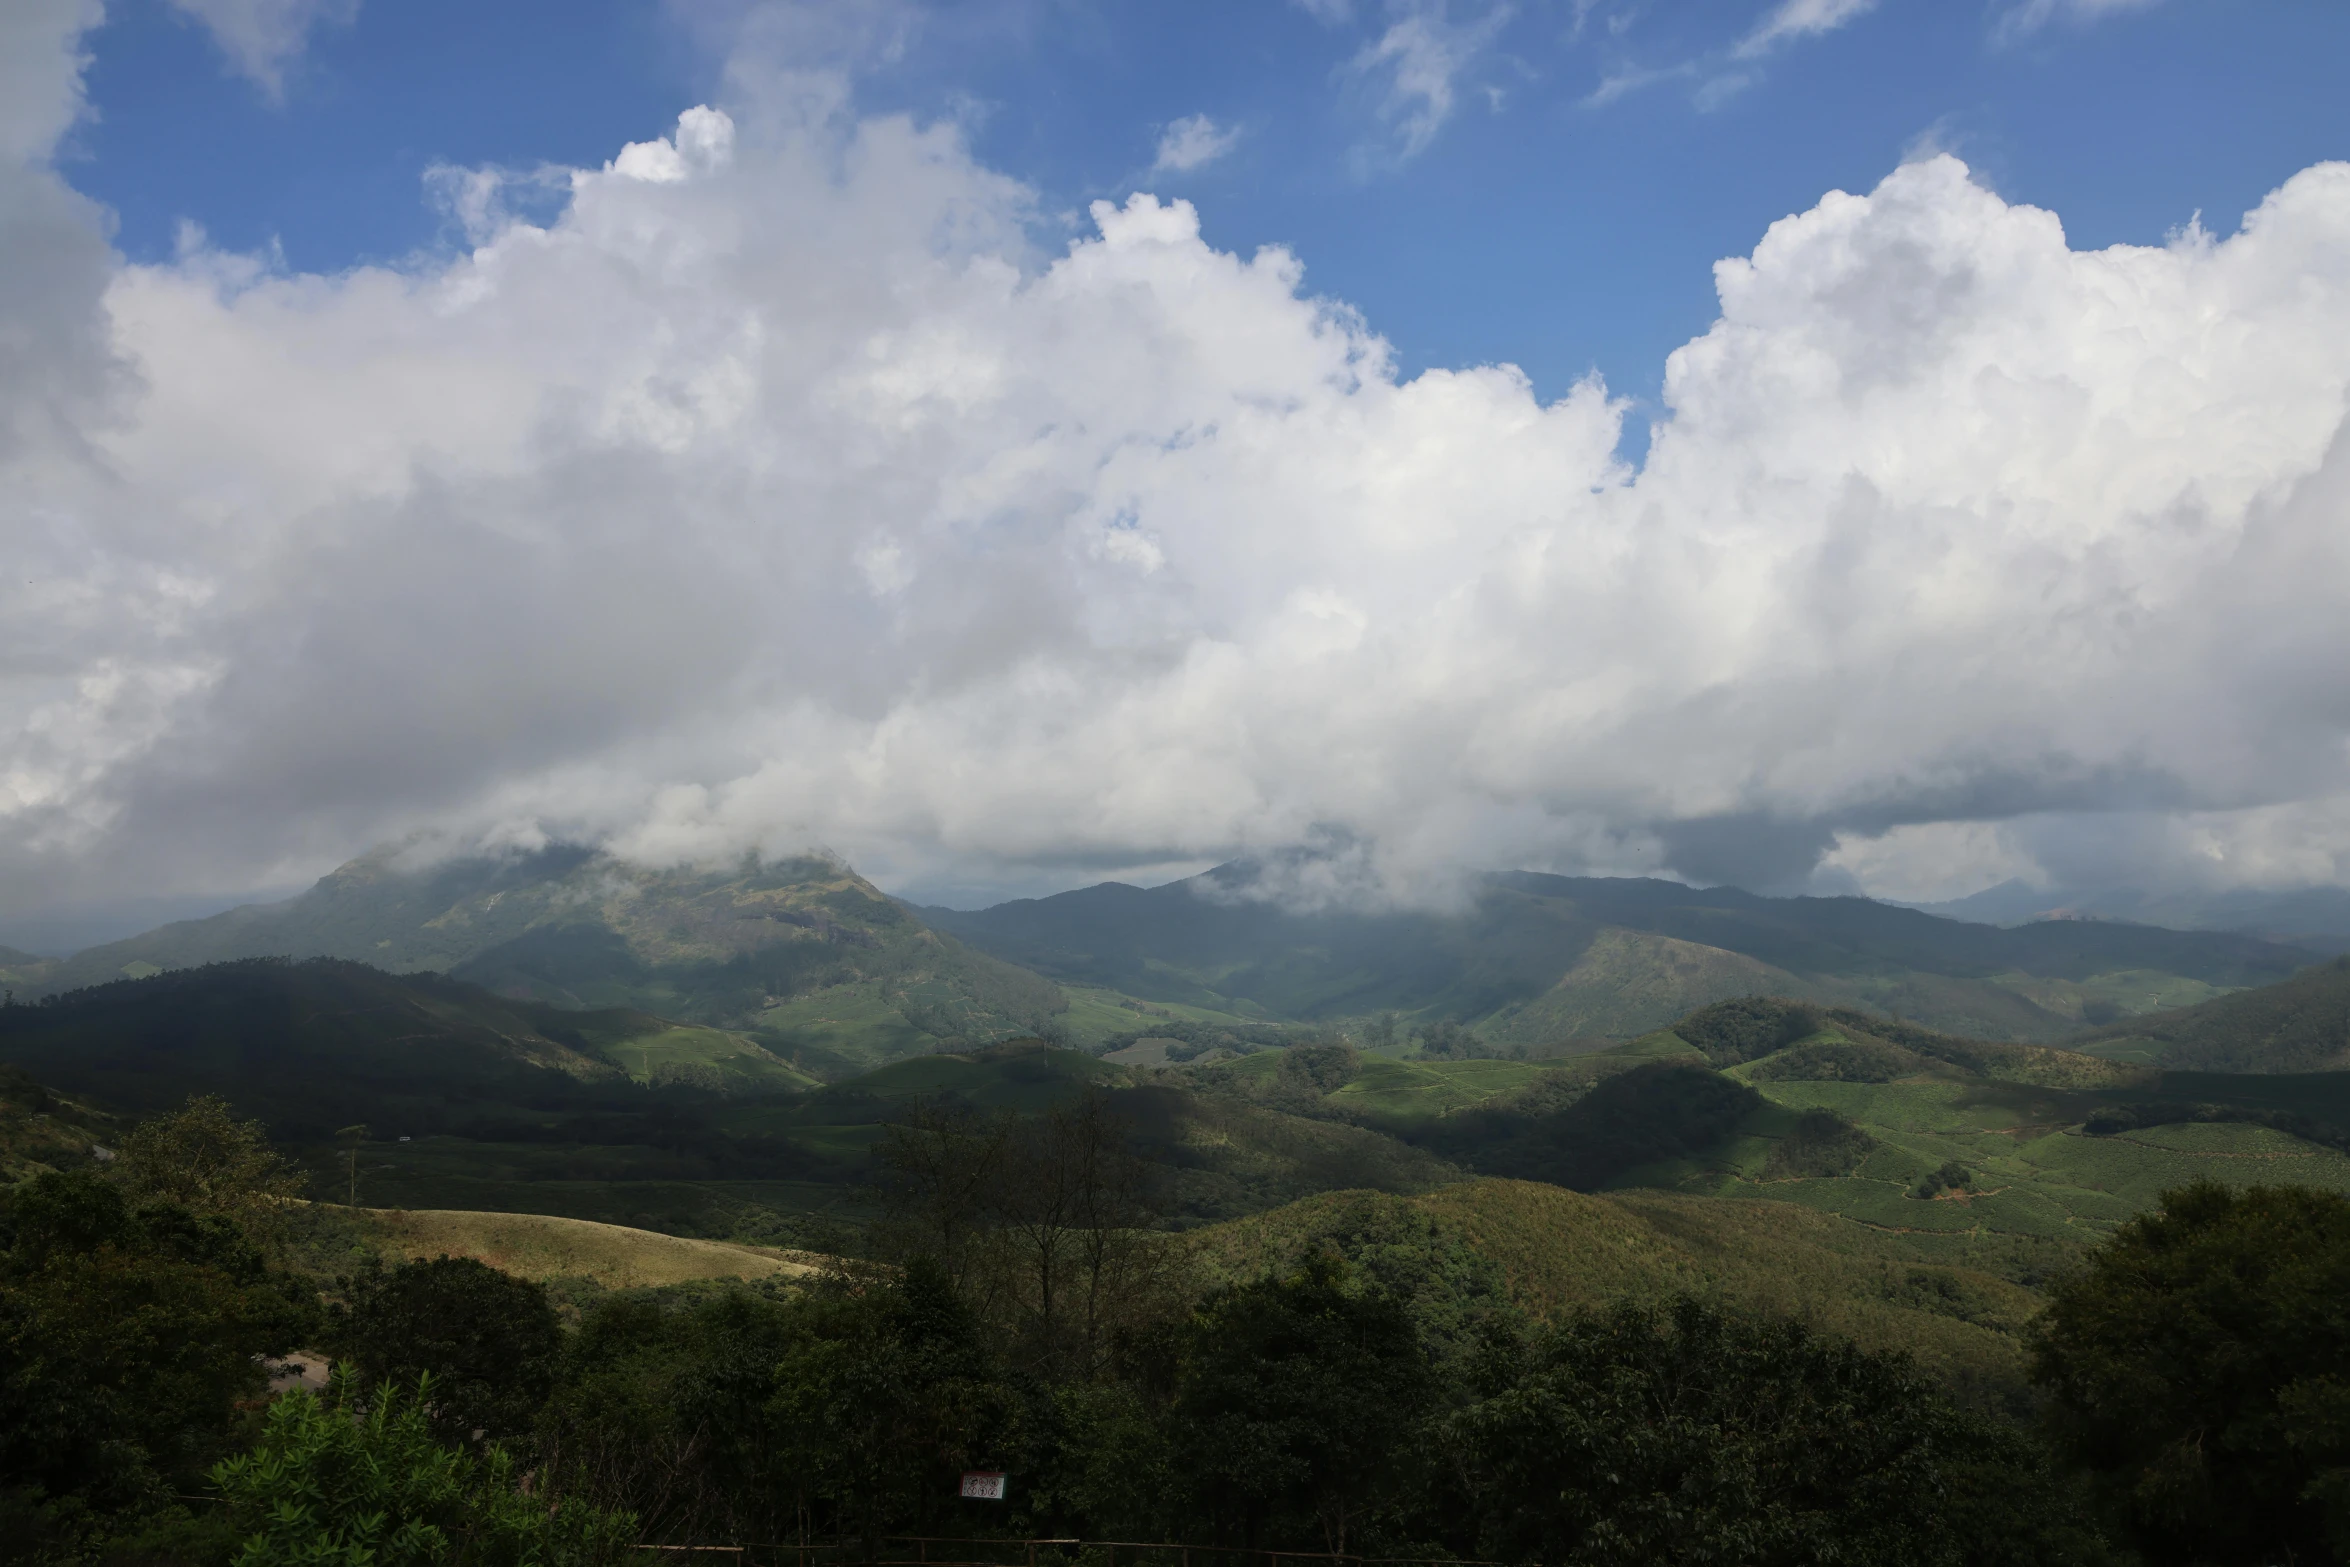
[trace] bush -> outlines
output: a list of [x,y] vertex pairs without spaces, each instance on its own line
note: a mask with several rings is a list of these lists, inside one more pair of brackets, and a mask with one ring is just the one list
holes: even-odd
[[1282,1084],[1316,1095],[1331,1093],[1352,1081],[1360,1072],[1359,1057],[1353,1048],[1345,1044],[1308,1043],[1292,1045],[1286,1050],[1280,1063],[1278,1076]]
[[523,1567],[585,1567],[619,1560],[635,1536],[634,1519],[578,1501],[525,1495],[507,1451],[494,1445],[479,1457],[436,1441],[430,1413],[441,1400],[427,1376],[410,1391],[385,1383],[370,1396],[363,1416],[352,1418],[356,1382],[339,1366],[325,1399],[297,1390],[273,1402],[257,1449],[217,1465],[212,1474],[241,1536],[234,1567]]
[[1933,1199],[1946,1190],[1965,1190],[1972,1186],[1972,1171],[1958,1161],[1951,1159],[1923,1178],[1910,1195],[1919,1199]]

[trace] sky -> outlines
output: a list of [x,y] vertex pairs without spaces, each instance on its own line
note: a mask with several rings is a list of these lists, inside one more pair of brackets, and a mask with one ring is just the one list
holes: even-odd
[[0,939],[29,944],[292,887],[381,842],[451,853],[587,837],[649,862],[829,846],[893,892],[962,905],[1263,855],[1268,893],[1301,903],[1444,903],[1473,871],[1508,865],[1930,900],[1998,884],[2287,889],[2350,883],[2350,706],[2342,691],[2350,565],[2350,125],[2350,8],[2157,0],[1297,0],[1155,6],[1067,1],[9,0],[0,18],[0,600]]

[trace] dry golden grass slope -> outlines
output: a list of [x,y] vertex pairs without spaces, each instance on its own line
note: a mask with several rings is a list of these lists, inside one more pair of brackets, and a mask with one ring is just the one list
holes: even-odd
[[815,1272],[822,1258],[727,1242],[679,1237],[586,1220],[540,1215],[448,1210],[363,1210],[366,1235],[387,1257],[410,1260],[447,1256],[473,1258],[518,1276],[544,1282],[560,1278],[586,1278],[609,1289],[652,1287],[715,1279],[753,1280]]

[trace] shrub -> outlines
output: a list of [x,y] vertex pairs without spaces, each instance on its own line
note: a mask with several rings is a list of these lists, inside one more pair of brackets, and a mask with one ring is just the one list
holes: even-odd
[[241,1535],[234,1567],[585,1567],[618,1560],[635,1535],[634,1519],[571,1500],[525,1495],[508,1452],[495,1444],[479,1457],[435,1440],[431,1415],[438,1399],[429,1377],[419,1378],[412,1391],[384,1383],[357,1419],[350,1412],[356,1385],[347,1368],[338,1367],[325,1399],[297,1390],[273,1402],[257,1449],[218,1464],[212,1474]]

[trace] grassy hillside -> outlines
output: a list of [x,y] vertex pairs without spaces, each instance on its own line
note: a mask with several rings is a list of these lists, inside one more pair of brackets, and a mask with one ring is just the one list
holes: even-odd
[[2283,982],[2103,1027],[2079,1037],[2076,1048],[2111,1058],[2157,1064],[2177,1070],[2229,1073],[2303,1073],[2350,1068],[2350,957],[2311,966]]
[[1056,986],[938,934],[836,861],[814,858],[707,868],[645,869],[579,848],[554,848],[535,855],[460,859],[412,868],[388,851],[352,861],[294,900],[171,925],[54,963],[34,987],[51,992],[251,956],[339,957],[400,973],[435,971],[474,981],[506,997],[578,1008],[633,1008],[697,1024],[760,1032],[763,1042],[820,1069],[848,1070],[955,1041],[1029,1032],[1067,1006]]
[[540,1281],[585,1278],[607,1289],[655,1287],[711,1279],[752,1280],[803,1275],[815,1270],[820,1261],[805,1255],[560,1217],[440,1210],[377,1210],[359,1210],[357,1231],[385,1257],[406,1260],[448,1256],[473,1258],[518,1276]]
[[1250,872],[1230,867],[1149,891],[1115,884],[973,912],[923,910],[924,918],[979,948],[1065,983],[1164,1004],[1295,1019],[1363,1019],[1390,1010],[1410,1021],[1464,1020],[1495,1047],[1540,1049],[1594,1036],[1625,1038],[1662,1026],[1693,1007],[1737,995],[1782,994],[1904,1017],[1950,1032],[2005,1039],[2053,1040],[2089,1021],[2281,979],[2312,958],[2310,952],[2241,936],[2077,920],[2050,921],[2009,929],[1963,923],[1857,898],[1776,899],[1650,880],[1567,878],[1519,872],[1487,879],[1470,908],[1458,915],[1294,913],[1250,895]]
[[131,1124],[84,1101],[59,1093],[14,1064],[0,1065],[0,1185],[10,1184],[46,1170],[59,1170],[89,1165],[99,1157],[94,1151],[116,1143]]
[[19,992],[28,999],[46,985],[58,967],[58,961],[0,945],[0,991]]
[[[1899,1234],[1871,1231],[1798,1206],[1768,1203],[1726,1204],[1657,1193],[1581,1194],[1531,1182],[1476,1179],[1410,1198],[1360,1192],[1329,1193],[1201,1232],[1195,1243],[1210,1275],[1249,1277],[1268,1268],[1289,1269],[1316,1249],[1334,1249],[1390,1289],[1475,1303],[1492,1288],[1483,1275],[1489,1269],[1503,1296],[1536,1318],[1621,1300],[1653,1300],[1681,1290],[1791,1316],[1879,1349],[1907,1350],[1986,1402],[2017,1403],[2023,1399],[2021,1330],[2038,1305],[2034,1291],[1994,1267],[1957,1263]],[[2016,1268],[2016,1258],[1986,1256],[1979,1260]]]

